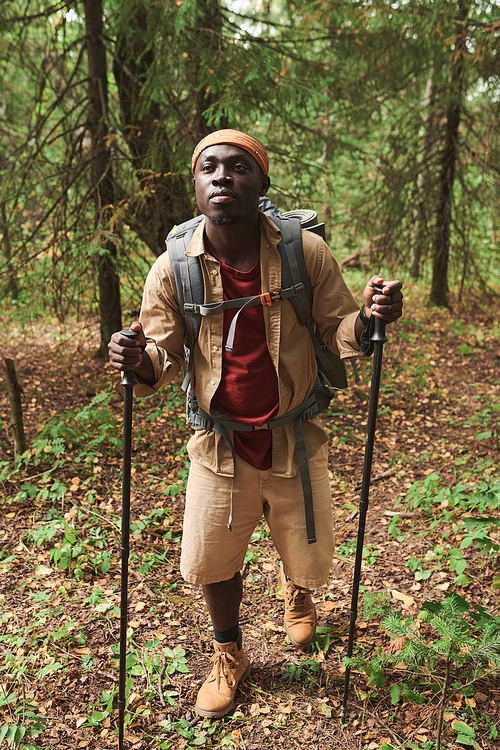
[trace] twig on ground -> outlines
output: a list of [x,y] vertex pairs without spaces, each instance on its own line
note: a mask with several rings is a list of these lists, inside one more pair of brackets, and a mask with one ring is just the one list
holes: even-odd
[[120,531],[120,527],[112,522],[107,517],[103,516],[95,511],[80,506],[75,503],[71,498],[66,497],[71,503],[75,508],[75,509],[84,514],[88,517],[94,516],[110,526],[118,532]]
[[101,670],[97,670],[97,674],[101,675],[115,682],[119,682],[119,677],[116,675]]
[[163,676],[166,668],[166,660],[165,655],[162,651],[162,666],[160,672],[158,676],[158,690],[161,704],[164,708],[165,704],[166,706],[163,694],[162,685]]
[[[391,467],[391,468],[383,472],[372,477],[370,481],[370,485],[375,484],[381,481],[386,478],[394,475],[397,471],[397,467]],[[362,487],[362,480],[359,479],[355,481],[355,489]]]
[[130,573],[142,584],[142,588],[152,599],[156,599],[156,596],[152,590],[145,583],[143,578],[137,571],[131,570]]
[[450,672],[450,662],[449,657],[446,661],[445,679],[442,691],[442,695],[440,705],[437,722],[438,721],[436,741],[436,750],[440,750],[443,720],[446,703],[448,688]]
[[367,715],[374,719],[374,720],[378,725],[389,733],[393,739],[397,744],[396,750],[404,750],[404,746],[400,744],[400,739],[393,730],[391,730],[387,723],[382,721],[377,715],[371,712],[366,711]]

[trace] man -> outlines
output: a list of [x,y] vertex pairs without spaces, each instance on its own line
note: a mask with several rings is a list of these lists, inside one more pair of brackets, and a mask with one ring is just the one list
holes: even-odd
[[[317,418],[303,423],[313,495],[317,542],[308,545],[305,531],[303,491],[298,467],[293,422],[271,429],[233,433],[235,460],[225,440],[213,431],[197,430],[188,444],[191,467],[187,490],[180,571],[188,582],[201,585],[214,629],[213,671],[200,689],[196,703],[197,713],[214,719],[230,712],[238,685],[251,670],[243,649],[239,621],[242,586],[241,569],[252,532],[264,513],[282,562],[280,574],[285,598],[285,631],[299,650],[314,640],[316,619],[310,591],[326,583],[333,555],[333,528],[327,462],[326,434]],[[271,220],[258,211],[259,199],[269,190],[268,158],[263,146],[245,133],[226,129],[209,135],[198,144],[192,158],[193,181],[199,210],[206,217],[194,234],[186,254],[200,258],[207,302],[251,296],[281,288],[280,233]],[[308,329],[300,324],[288,299],[269,306],[255,306],[241,311],[232,353],[223,349],[235,310],[203,319],[194,356],[192,386],[201,409],[212,415],[224,414],[241,423],[262,426],[300,405],[310,393],[316,374],[315,356]],[[115,332],[109,344],[110,362],[116,370],[134,370],[139,381],[136,395],[147,395],[173,379],[183,364],[184,331],[172,269],[167,252],[155,262],[146,282],[140,320],[130,326],[140,334],[133,340]],[[390,323],[402,315],[401,283],[374,276],[364,290],[361,314],[326,244],[314,234],[303,232],[304,259],[311,283],[313,317],[327,346],[344,359],[359,355],[359,339],[372,314]],[[373,285],[382,285],[383,294],[377,293]],[[146,336],[156,341],[147,345]]]

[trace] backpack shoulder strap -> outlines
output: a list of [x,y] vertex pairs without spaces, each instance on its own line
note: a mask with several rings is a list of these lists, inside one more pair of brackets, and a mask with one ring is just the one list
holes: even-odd
[[204,304],[204,285],[200,262],[198,257],[187,257],[186,253],[195,230],[202,220],[204,216],[197,216],[171,231],[167,237],[167,250],[172,267],[177,290],[180,312],[186,332],[184,378],[181,388],[186,392],[190,384],[193,360],[193,349],[198,338],[201,321],[201,315],[193,313],[186,313],[185,305]]
[[309,277],[306,269],[303,252],[301,223],[299,219],[271,216],[272,220],[280,230],[282,235],[278,248],[281,259],[282,287],[294,286],[302,283],[302,291],[294,297],[291,300],[300,323],[309,327],[313,324],[311,309],[312,294]]
[[300,220],[293,218],[269,216],[281,231],[282,237],[278,247],[282,265],[282,286],[290,286],[302,283],[303,287],[302,291],[290,299],[300,323],[308,328],[314,348],[319,370],[324,373],[333,387],[341,389],[347,387],[347,378],[345,364],[340,358],[328,349],[316,329],[316,325],[312,316],[312,294],[310,281],[305,264],[302,239],[302,230]]

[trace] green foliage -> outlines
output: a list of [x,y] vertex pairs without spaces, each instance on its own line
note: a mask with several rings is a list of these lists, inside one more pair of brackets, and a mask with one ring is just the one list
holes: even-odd
[[[28,738],[33,738],[41,734],[44,730],[47,719],[38,713],[37,707],[32,705],[26,700],[18,701],[16,695],[15,702],[16,705],[13,711],[12,722],[0,725],[0,745],[4,740],[8,746],[14,748],[22,748],[26,750],[34,746],[25,743]],[[1,705],[5,705],[11,701],[2,701]]]
[[[263,140],[273,159],[273,197],[284,210],[309,203],[325,216],[334,249],[342,255],[367,246],[370,265],[409,266],[427,281],[436,222],[435,209],[441,183],[441,152],[449,105],[458,97],[450,82],[454,69],[465,70],[459,98],[461,125],[450,225],[453,279],[476,284],[478,271],[491,283],[500,276],[495,238],[498,230],[498,72],[495,60],[498,32],[494,5],[475,1],[462,25],[468,54],[456,55],[462,40],[457,31],[458,6],[445,1],[409,3],[332,4],[303,0],[292,4],[185,0],[178,3],[149,3],[144,0],[108,1],[103,18],[107,43],[109,104],[105,142],[115,200],[104,215],[97,215],[89,188],[95,145],[89,141],[84,7],[74,2],[58,8],[16,0],[2,5],[2,44],[0,48],[3,146],[0,150],[0,216],[5,292],[12,303],[10,312],[23,325],[49,310],[62,320],[97,308],[96,268],[112,244],[123,285],[126,316],[137,309],[144,277],[153,257],[162,251],[168,229],[194,212],[189,166],[193,145],[211,129],[231,126],[251,131]],[[471,356],[470,343],[460,342],[464,356]]]
[[[428,580],[435,570],[439,570],[447,563],[450,571],[456,574],[454,581],[456,585],[467,587],[471,582],[471,578],[465,574],[468,562],[464,551],[473,547],[480,556],[485,555],[496,564],[500,544],[496,539],[496,532],[500,525],[500,518],[488,514],[500,508],[500,483],[483,482],[475,486],[459,483],[451,488],[442,486],[442,482],[438,474],[432,472],[425,480],[416,482],[411,487],[405,500],[409,508],[422,511],[426,520],[426,529],[435,529],[446,523],[451,523],[454,531],[461,539],[460,547],[446,547],[439,545],[428,552],[423,560],[412,555],[407,563],[409,568],[413,570],[417,581]],[[395,514],[388,525],[388,532],[400,542],[404,540],[406,535],[402,533],[401,517]]]
[[462,721],[453,721],[451,728],[453,732],[457,734],[456,742],[460,744],[473,747],[478,750],[480,750],[480,745],[476,741],[476,737],[474,729]]
[[51,445],[69,445],[81,447],[81,451],[77,459],[92,458],[96,455],[97,449],[105,445],[110,447],[119,448],[121,444],[121,427],[110,407],[116,397],[113,393],[104,391],[91,398],[89,404],[80,409],[69,408],[65,411],[54,416],[42,427],[33,445],[35,449],[40,448],[44,449]]
[[380,627],[398,645],[398,649],[377,649],[375,653],[359,653],[345,663],[362,670],[368,675],[368,685],[380,688],[385,684],[387,670],[397,671],[401,664],[405,665],[407,674],[411,672],[411,681],[393,685],[390,691],[392,702],[411,701],[418,703],[429,702],[422,694],[445,690],[450,679],[456,681],[456,690],[462,690],[488,676],[500,674],[500,617],[490,614],[480,605],[471,606],[464,598],[454,593],[446,593],[443,602],[424,602],[418,618],[411,616],[402,616],[392,609],[389,597],[385,593],[380,595],[364,595],[364,615],[369,618],[382,617]]
[[283,671],[283,679],[291,681],[298,681],[302,682],[309,687],[314,687],[318,685],[318,681],[321,670],[321,666],[315,659],[302,659],[299,664],[289,663],[286,664]]
[[107,548],[107,532],[93,524],[85,535],[85,530],[80,530],[70,524],[63,518],[57,518],[28,531],[27,541],[34,544],[38,547],[49,544],[50,552],[50,559],[56,567],[73,575],[78,579],[82,578],[87,569],[95,573],[107,573],[111,566],[112,560],[111,554]]

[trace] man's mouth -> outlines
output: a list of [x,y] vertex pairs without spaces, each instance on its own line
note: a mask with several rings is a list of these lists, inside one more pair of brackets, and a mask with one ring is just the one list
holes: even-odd
[[210,196],[210,200],[215,203],[222,204],[229,202],[233,200],[235,196],[229,191],[224,190],[220,191],[213,192]]

